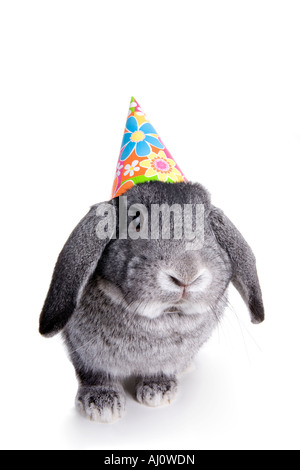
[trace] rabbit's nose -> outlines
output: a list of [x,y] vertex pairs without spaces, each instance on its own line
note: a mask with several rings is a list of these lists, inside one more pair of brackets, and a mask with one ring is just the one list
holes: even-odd
[[180,279],[177,278],[171,275],[169,275],[170,280],[176,285],[180,287],[187,287],[188,284],[187,284]]

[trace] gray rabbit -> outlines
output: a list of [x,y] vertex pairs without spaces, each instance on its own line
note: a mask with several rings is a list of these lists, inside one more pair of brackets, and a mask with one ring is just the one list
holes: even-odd
[[[128,207],[143,205],[150,215],[143,219],[139,211],[129,217],[128,224],[136,221],[136,239],[120,236],[120,217],[119,198],[114,198],[109,203],[116,213],[116,232],[101,238],[97,232],[98,222],[104,219],[106,203],[93,206],[72,233],[58,259],[49,291],[40,318],[40,334],[51,336],[61,331],[77,374],[79,386],[76,402],[77,409],[92,420],[104,422],[111,422],[121,417],[125,408],[125,394],[122,384],[127,377],[135,377],[135,393],[138,401],[149,406],[157,406],[171,402],[177,394],[177,377],[191,362],[200,348],[209,338],[221,319],[226,306],[228,285],[231,281],[242,296],[249,309],[253,324],[264,321],[264,310],[254,254],[242,236],[222,211],[212,205],[207,190],[199,184],[181,182],[173,184],[151,181],[134,186],[126,192]],[[182,217],[187,219],[183,209],[187,205],[203,205],[202,229],[203,242],[198,249],[188,249],[189,240],[183,237],[164,239],[161,229],[157,238],[139,236],[145,228],[151,230],[151,208],[152,204],[182,207]],[[175,219],[171,217],[170,222],[173,235]],[[190,220],[183,220],[195,225],[193,212]]]

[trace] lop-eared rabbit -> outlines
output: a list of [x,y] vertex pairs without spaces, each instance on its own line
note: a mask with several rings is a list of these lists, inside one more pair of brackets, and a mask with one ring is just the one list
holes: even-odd
[[[189,365],[201,347],[209,338],[221,319],[226,307],[228,286],[232,282],[247,304],[253,324],[264,321],[264,311],[255,258],[247,242],[223,212],[211,204],[209,192],[201,185],[183,182],[173,184],[150,181],[133,187],[125,193],[128,207],[144,207],[148,211],[131,211],[126,224],[136,227],[136,237],[121,236],[119,197],[108,202],[115,211],[116,228],[114,236],[99,237],[99,222],[105,220],[107,203],[94,205],[71,234],[58,258],[50,287],[40,318],[40,333],[49,337],[61,331],[79,382],[76,406],[82,414],[95,421],[111,422],[121,417],[125,409],[124,379],[134,376],[136,400],[148,406],[157,406],[171,402],[177,394],[177,376]],[[170,237],[166,240],[161,229],[155,237],[151,237],[151,209],[153,205],[181,208],[182,226],[190,225],[195,228],[195,207],[202,206],[201,228],[201,243],[191,246],[192,241],[183,235],[175,238],[175,215],[170,217]],[[190,213],[184,210],[189,204],[194,208]],[[158,224],[162,230],[163,221],[161,217]]]

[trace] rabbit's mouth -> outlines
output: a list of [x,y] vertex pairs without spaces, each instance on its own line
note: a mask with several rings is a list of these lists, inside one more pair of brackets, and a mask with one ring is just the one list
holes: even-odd
[[195,302],[197,301],[186,300],[183,296],[182,299],[175,304],[170,307],[169,307],[162,312],[165,313],[175,313],[185,315],[200,315],[208,312],[209,309],[207,304],[204,300]]
[[172,306],[168,308],[163,311],[163,314],[182,314],[184,313],[180,307],[178,306]]
[[209,309],[207,302],[203,301],[194,302],[183,299],[166,306],[159,302],[151,302],[139,303],[138,307],[132,304],[131,306],[134,310],[136,314],[149,318],[153,319],[167,315],[175,315],[175,314],[184,316],[189,315],[202,315],[208,313]]

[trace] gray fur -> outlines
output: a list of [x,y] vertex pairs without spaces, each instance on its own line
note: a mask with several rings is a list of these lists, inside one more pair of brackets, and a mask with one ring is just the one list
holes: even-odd
[[210,220],[211,226],[220,245],[228,254],[233,268],[232,281],[234,285],[240,293],[249,308],[251,315],[252,323],[259,323],[264,320],[264,310],[262,296],[257,274],[255,257],[251,249],[240,233],[223,212],[216,208],[211,211]]
[[90,420],[99,422],[110,423],[115,421],[123,416],[125,409],[126,397],[123,389],[121,385],[116,382],[115,383],[95,386],[90,386],[80,385],[76,398],[75,403],[77,410],[84,416],[89,418]]
[[[98,220],[96,205],[76,228],[60,255],[41,317],[41,332],[48,335],[62,330],[80,385],[76,403],[81,412],[92,419],[103,421],[114,420],[122,415],[125,404],[125,397],[120,382],[131,375],[137,377],[136,396],[139,402],[152,406],[168,402],[176,396],[177,387],[176,376],[188,366],[199,349],[209,338],[220,320],[226,306],[228,286],[231,280],[241,293],[250,310],[253,322],[260,322],[264,319],[261,293],[256,271],[254,255],[242,236],[222,212],[212,206],[208,192],[199,184],[185,183],[169,184],[157,182],[139,184],[127,192],[128,206],[139,203],[148,207],[152,204],[205,204],[204,230],[205,234],[205,245],[197,251],[186,251],[186,240],[120,240],[102,241],[97,239],[95,231]],[[182,284],[187,284],[185,300],[181,298],[183,290]]]
[[40,318],[40,333],[46,336],[51,336],[55,334],[63,328],[71,316],[77,304],[78,298],[90,276],[92,275],[106,245],[107,241],[101,240],[97,237],[95,228],[99,220],[97,216],[97,206],[93,206],[88,213],[81,221],[74,230],[70,236],[58,258],[50,287]]
[[163,376],[158,377],[154,377],[140,378],[136,381],[136,398],[140,403],[151,407],[155,407],[171,403],[176,397],[178,388],[178,385],[176,377],[170,378]]

